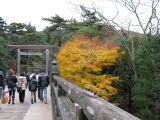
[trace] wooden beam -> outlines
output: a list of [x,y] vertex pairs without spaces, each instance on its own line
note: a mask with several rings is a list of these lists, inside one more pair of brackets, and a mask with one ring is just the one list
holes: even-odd
[[8,45],[9,48],[14,49],[52,49],[52,48],[57,46],[52,45]]
[[50,50],[46,49],[46,74],[48,74],[49,70],[49,51]]
[[28,55],[29,56],[33,55],[37,55],[40,56],[45,54],[41,52],[20,52],[20,55]]
[[19,77],[20,73],[20,49],[17,49],[17,60],[16,58],[17,62],[17,68],[16,73]]

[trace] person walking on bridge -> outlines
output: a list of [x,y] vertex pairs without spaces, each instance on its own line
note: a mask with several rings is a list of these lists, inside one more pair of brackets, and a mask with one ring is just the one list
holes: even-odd
[[17,85],[17,90],[19,94],[19,100],[22,104],[24,102],[25,96],[25,91],[27,87],[27,80],[24,74],[25,73],[20,73],[20,77],[19,75]]
[[[36,78],[35,74],[33,77],[32,75],[31,81],[29,83],[29,90],[31,93],[31,104],[36,103],[36,92],[38,87],[38,83],[36,79]],[[34,102],[33,100],[34,98]]]
[[47,88],[49,84],[49,80],[48,75],[43,72],[41,74],[40,72],[38,79],[38,83],[40,90],[40,99],[43,103],[44,100],[45,104],[47,104]]
[[15,93],[17,84],[16,86],[16,84],[18,80],[17,79],[16,75],[15,75],[13,70],[11,69],[8,70],[8,75],[6,76],[6,80],[8,88],[9,94],[9,99],[8,104],[10,104],[11,100],[12,97],[12,104],[15,104],[14,99],[15,101]]

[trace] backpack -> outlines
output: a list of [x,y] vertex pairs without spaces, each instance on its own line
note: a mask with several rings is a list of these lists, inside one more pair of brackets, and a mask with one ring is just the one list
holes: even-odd
[[8,100],[8,99],[7,95],[3,95],[2,98],[1,102],[2,104],[6,104]]
[[6,77],[8,88],[13,88],[17,86],[16,84],[17,82],[17,78],[14,74],[13,76],[8,76]]

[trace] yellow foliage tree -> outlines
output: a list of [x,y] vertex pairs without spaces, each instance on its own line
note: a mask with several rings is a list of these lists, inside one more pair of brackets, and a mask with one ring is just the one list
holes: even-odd
[[119,47],[115,46],[110,46],[106,44],[101,45],[99,44],[97,39],[95,38],[91,39],[87,39],[82,35],[78,35],[73,37],[73,40],[67,42],[61,47],[59,52],[56,57],[57,58],[60,76],[74,84],[82,88],[91,90],[101,97],[107,100],[111,96],[116,93],[117,90],[113,87],[112,88],[111,83],[114,81],[118,81],[120,77],[116,76],[116,77],[110,75],[104,74],[102,74],[102,68],[108,66],[106,67],[113,65],[121,55],[121,54],[123,54],[118,52]]

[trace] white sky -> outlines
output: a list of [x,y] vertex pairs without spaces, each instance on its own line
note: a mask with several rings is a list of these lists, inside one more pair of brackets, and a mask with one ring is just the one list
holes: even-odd
[[[116,8],[115,4],[112,3],[107,1],[108,0],[0,0],[0,17],[1,17],[9,24],[13,22],[16,22],[27,23],[31,22],[32,25],[36,26],[37,30],[40,31],[44,29],[45,27],[49,25],[49,23],[41,19],[42,17],[47,18],[48,18],[57,14],[64,18],[69,19],[73,17],[75,18],[79,18],[79,14],[74,5],[71,4],[81,5],[90,6],[94,3],[98,7],[100,11],[103,11],[106,17],[111,18],[115,16]],[[121,13],[120,18],[127,19],[129,14],[124,8],[120,7],[119,7],[122,12]]]
[[[48,18],[57,14],[64,18],[69,19],[72,17],[77,18],[79,18],[79,15],[77,10],[76,10],[74,5],[71,4],[90,6],[93,2],[99,6],[101,6],[103,2],[102,0],[0,0],[0,17],[1,17],[9,24],[13,22],[16,22],[27,23],[31,22],[32,25],[36,26],[37,30],[39,31],[44,29],[49,23],[44,21],[40,18],[43,18],[41,17]],[[108,8],[112,7],[110,6],[112,5],[108,5]],[[106,5],[107,7],[107,4]]]

